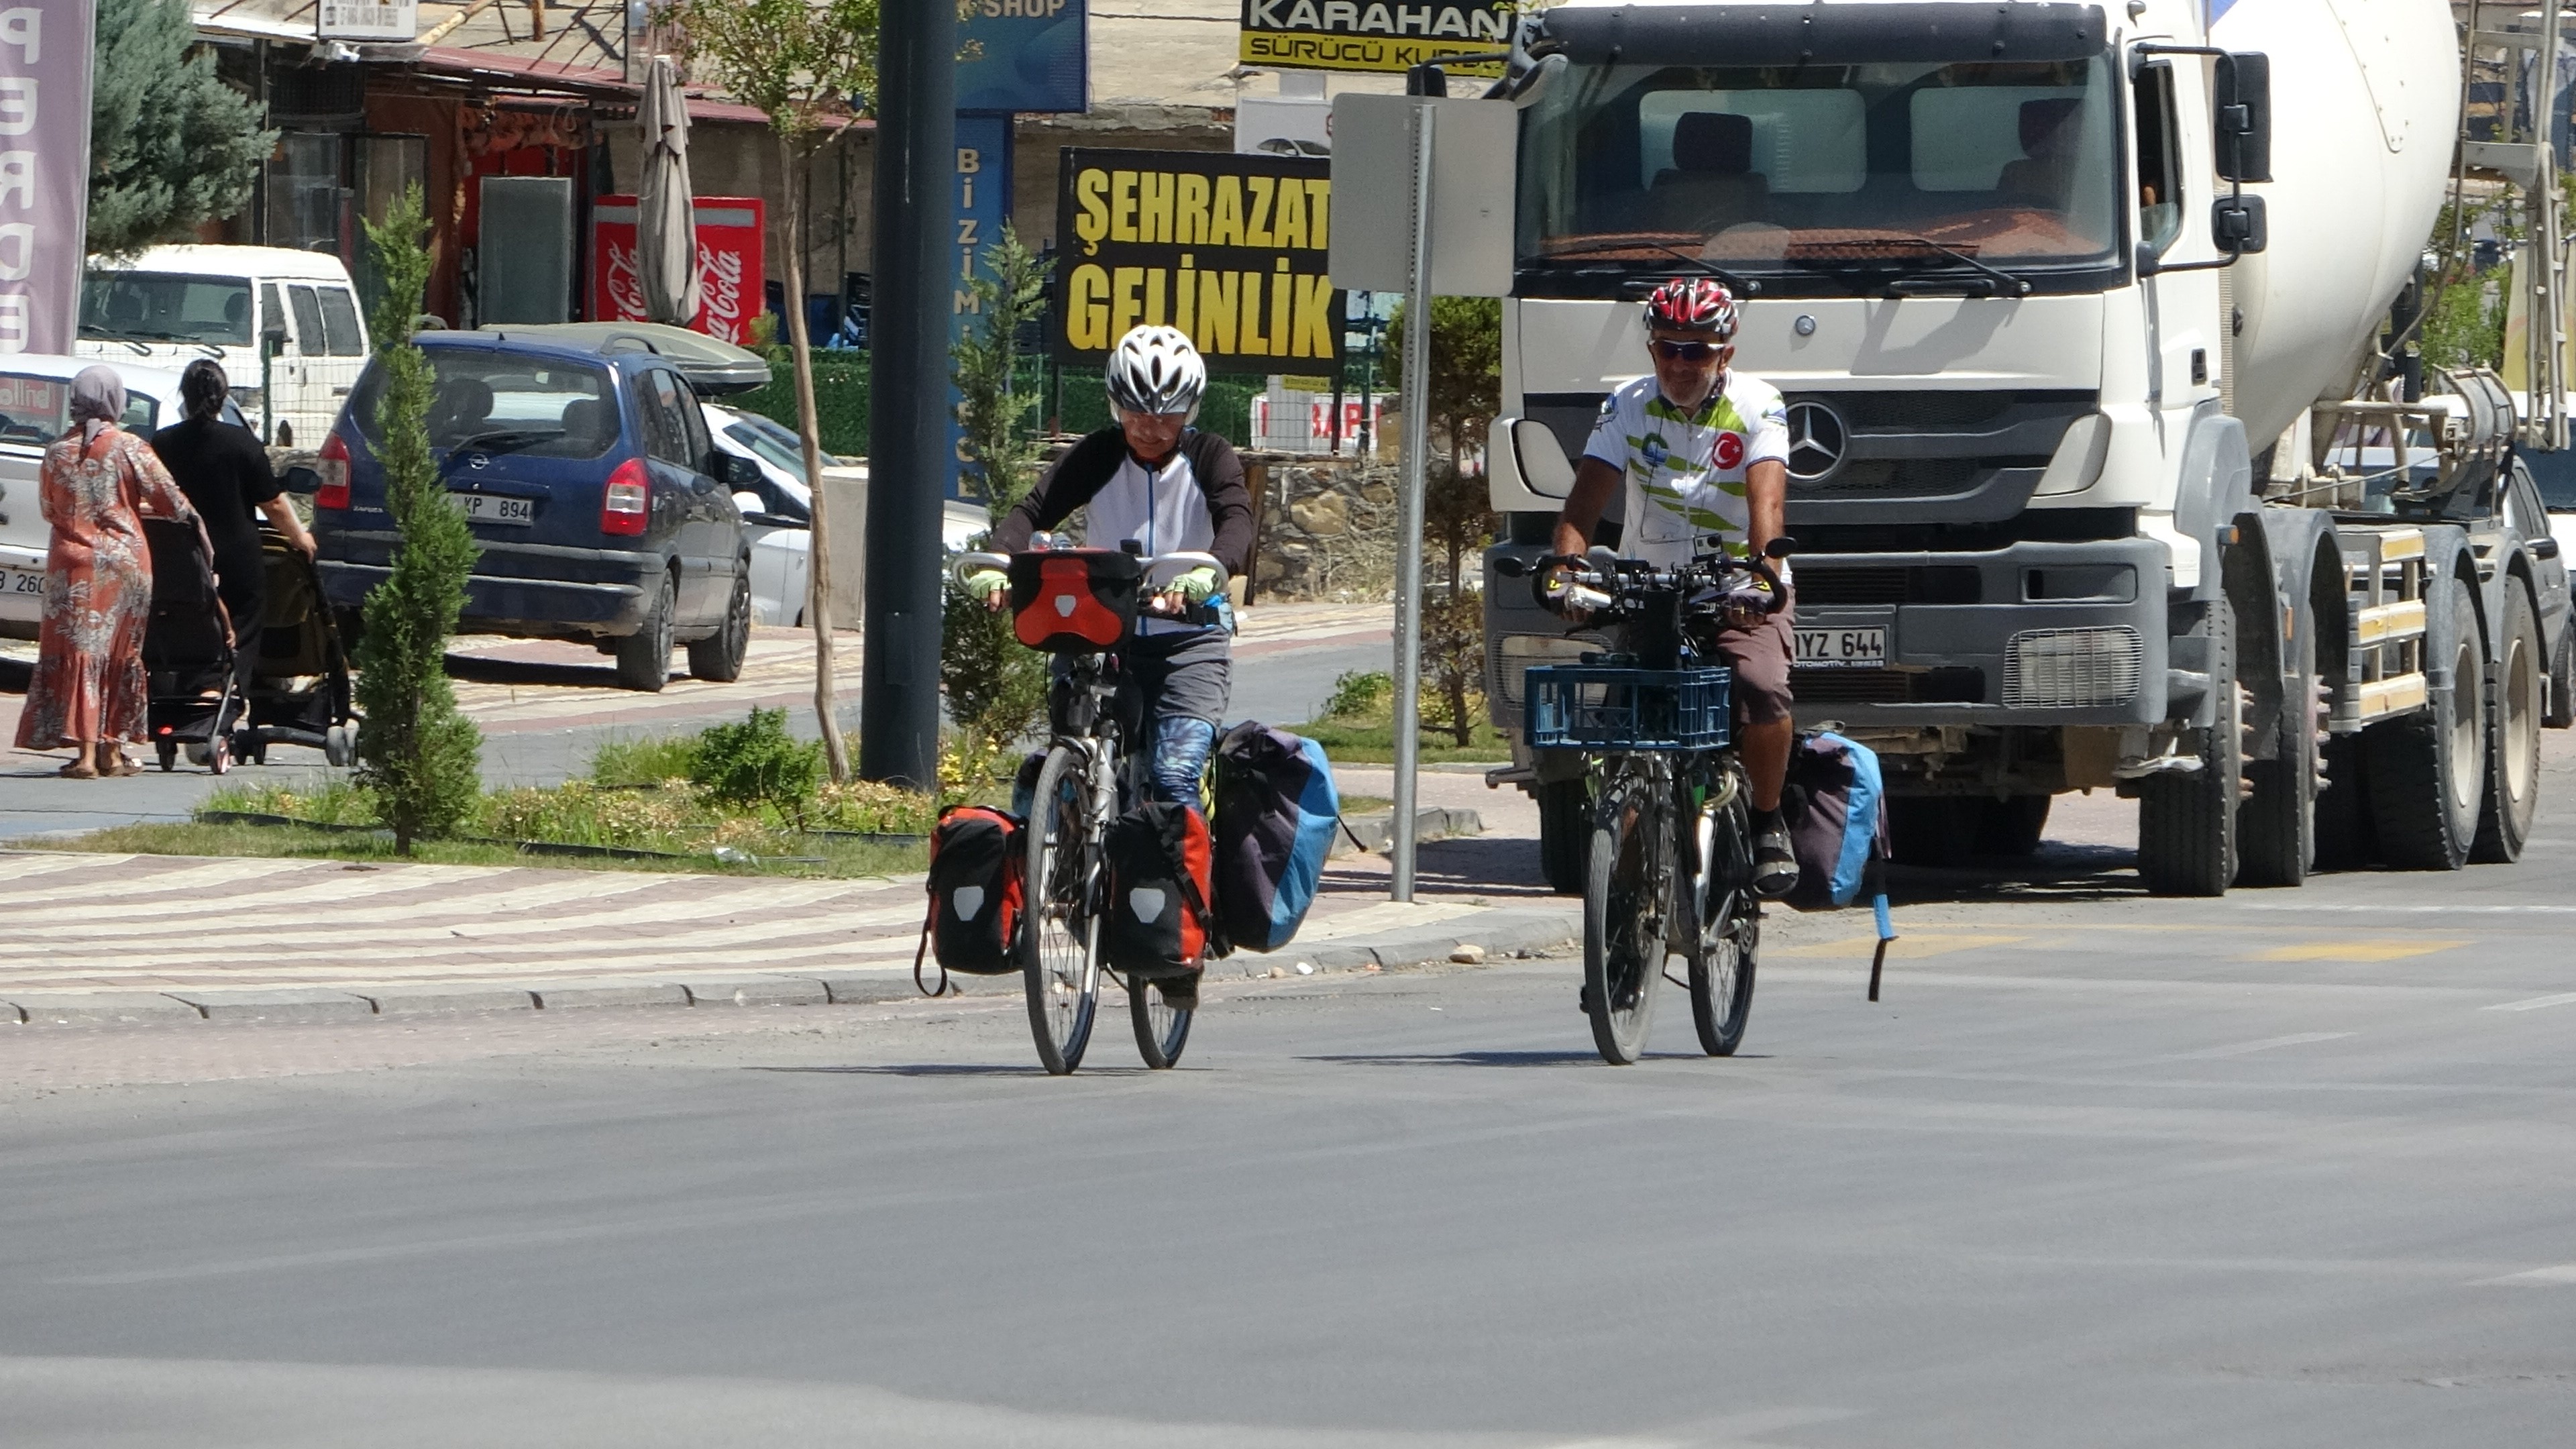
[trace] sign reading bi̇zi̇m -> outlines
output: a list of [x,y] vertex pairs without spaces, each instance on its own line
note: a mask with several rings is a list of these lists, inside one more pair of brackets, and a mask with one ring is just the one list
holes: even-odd
[[1057,227],[1059,329],[1053,341],[1060,360],[1096,364],[1126,331],[1140,324],[1171,325],[1189,335],[1213,370],[1268,373],[1325,371],[1340,364],[1345,299],[1327,277],[1331,186],[1327,160],[1247,154],[1069,149],[1063,152]]
[[[1506,47],[1515,9],[1514,4],[1455,0],[1429,0],[1425,3],[1375,3],[1371,0],[1242,0],[1239,57],[1244,63],[1281,68],[1350,71],[1402,72],[1419,63],[1450,55],[1492,53]],[[1500,62],[1453,66],[1459,74],[1500,75]]]

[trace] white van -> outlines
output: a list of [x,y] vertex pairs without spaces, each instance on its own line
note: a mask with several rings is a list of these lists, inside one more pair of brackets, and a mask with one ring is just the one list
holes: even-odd
[[[212,356],[224,367],[244,415],[275,444],[312,448],[327,435],[367,360],[370,339],[347,268],[333,255],[282,248],[188,244],[153,247],[122,263],[93,259],[82,292],[77,355],[179,371],[198,356]],[[259,339],[272,342],[267,397],[263,406]]]

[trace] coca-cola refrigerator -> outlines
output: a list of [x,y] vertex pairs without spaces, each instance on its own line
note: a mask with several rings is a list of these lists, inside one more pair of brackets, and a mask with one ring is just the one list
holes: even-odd
[[[743,197],[698,197],[693,204],[702,293],[702,306],[692,328],[738,346],[752,345],[751,323],[761,310],[764,291],[763,239],[765,234],[765,208],[762,199]],[[599,197],[593,206],[590,318],[601,321],[644,321],[643,299],[636,268],[637,199],[626,194]]]

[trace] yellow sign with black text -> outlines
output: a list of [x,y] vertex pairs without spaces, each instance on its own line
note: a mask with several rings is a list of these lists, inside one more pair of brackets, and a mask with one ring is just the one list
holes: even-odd
[[1055,355],[1067,362],[1096,363],[1136,325],[1172,325],[1190,336],[1213,371],[1310,373],[1339,365],[1343,345],[1345,300],[1327,276],[1332,184],[1326,159],[1209,152],[1065,149],[1058,197]]
[[[1365,3],[1361,0],[1242,0],[1239,58],[1247,64],[1278,68],[1368,72],[1403,72],[1422,62],[1463,54],[1490,54],[1507,48],[1516,7],[1513,3],[1476,3],[1472,0],[1430,0],[1424,3]],[[1450,66],[1453,75],[1500,76],[1503,65],[1498,61]]]

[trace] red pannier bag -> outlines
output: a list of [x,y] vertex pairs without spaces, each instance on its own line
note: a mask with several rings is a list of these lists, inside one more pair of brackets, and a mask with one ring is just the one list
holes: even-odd
[[1142,560],[1121,550],[1067,549],[1017,553],[1009,560],[1009,597],[1017,640],[1031,649],[1060,653],[1088,653],[1115,648],[1127,640],[1137,617]]
[[[927,891],[931,902],[914,968],[916,986],[932,996],[947,991],[946,973],[993,975],[1018,971],[1017,947],[1023,906],[1021,821],[1005,811],[981,806],[952,806],[943,811],[931,836]],[[921,982],[922,951],[932,952],[943,974],[937,990]]]
[[1106,963],[1139,979],[1152,980],[1189,976],[1201,969],[1208,954],[1225,954],[1210,904],[1212,848],[1207,824],[1197,811],[1180,804],[1151,800],[1114,820],[1103,839],[1103,855],[1110,881],[1110,902],[1099,940]]

